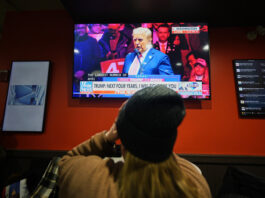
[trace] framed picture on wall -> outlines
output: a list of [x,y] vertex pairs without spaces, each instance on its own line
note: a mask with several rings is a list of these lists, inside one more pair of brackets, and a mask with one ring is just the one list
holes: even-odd
[[44,132],[44,122],[48,81],[50,66],[51,65],[50,61],[13,61],[11,68],[9,84],[5,108],[2,131],[7,132]]

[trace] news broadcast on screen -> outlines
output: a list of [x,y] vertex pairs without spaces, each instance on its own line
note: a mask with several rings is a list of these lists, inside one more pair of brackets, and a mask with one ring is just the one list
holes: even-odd
[[73,77],[73,92],[72,96],[75,98],[85,97],[90,98],[128,98],[137,91],[143,88],[160,84],[167,86],[180,94],[185,99],[210,99],[211,94],[210,89],[210,71],[209,48],[208,25],[205,23],[133,23],[135,24],[122,23],[94,24],[75,24],[74,31],[74,54]]

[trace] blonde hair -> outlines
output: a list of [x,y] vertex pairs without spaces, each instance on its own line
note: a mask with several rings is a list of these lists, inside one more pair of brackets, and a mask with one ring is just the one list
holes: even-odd
[[[204,67],[205,69],[202,80],[203,85],[204,84],[208,84],[209,82],[209,71],[207,67]],[[196,81],[196,76],[194,68],[191,70],[189,81],[197,82]]]
[[140,27],[133,29],[133,34],[132,34],[133,36],[137,35],[141,35],[145,36],[150,43],[151,43],[152,39],[152,33],[150,29],[141,27]]
[[140,159],[127,151],[126,153],[124,165],[118,177],[118,197],[121,198],[168,198],[172,197],[177,198],[194,198],[197,194],[197,190],[192,182],[182,173],[178,164],[173,154],[165,161],[158,163],[153,163],[146,161]]

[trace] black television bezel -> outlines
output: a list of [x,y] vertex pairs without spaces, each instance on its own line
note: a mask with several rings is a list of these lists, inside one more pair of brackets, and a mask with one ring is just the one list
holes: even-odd
[[[120,20],[113,18],[112,20],[104,18],[99,18],[96,20],[90,20],[84,19],[76,21],[73,24],[73,45],[74,47],[75,37],[75,25],[78,24],[99,24],[120,23],[124,24],[137,23],[143,23],[143,21],[146,23],[154,23],[158,21],[162,23],[167,23],[170,21],[181,21],[177,23],[191,23],[206,24],[208,27],[208,40],[209,50],[208,48],[209,59],[207,62],[209,65],[209,92],[210,94],[208,98],[181,98],[185,101],[211,101],[212,97],[211,82],[211,70],[210,43],[209,25],[208,22],[198,21],[190,22],[190,21],[171,19],[164,20],[150,19],[150,17],[144,17],[144,19],[139,21],[140,20],[132,20],[132,19],[124,21],[125,20]],[[131,97],[126,98],[128,97],[108,97],[104,98],[100,97],[75,97],[73,93],[73,85],[74,77],[73,79],[74,67],[74,57],[72,60],[72,73],[71,78],[72,76],[72,81],[71,88],[72,86],[71,93],[71,98],[74,99],[80,99],[95,100],[99,99],[110,100],[121,100],[121,99],[125,100],[127,99]],[[72,52],[73,54],[73,58],[74,56],[74,52]]]

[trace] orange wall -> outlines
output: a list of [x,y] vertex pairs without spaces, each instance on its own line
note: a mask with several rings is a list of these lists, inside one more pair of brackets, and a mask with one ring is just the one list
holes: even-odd
[[[0,135],[0,144],[6,148],[11,149],[61,150],[67,150],[99,131],[109,128],[116,116],[120,105],[124,100],[118,99],[108,99],[96,101],[83,99],[71,99],[71,76],[73,57],[73,22],[68,14],[64,11],[43,12],[7,13],[3,36],[0,42],[0,69],[10,69],[12,60],[52,60],[52,68],[49,88],[48,92],[45,130],[43,134],[20,134],[16,133]],[[212,100],[193,103],[186,101],[187,115],[180,127],[178,139],[173,151],[180,153],[201,154],[256,155],[265,156],[265,120],[259,119],[239,119],[238,113],[232,64],[232,59],[249,58],[265,58],[265,37],[259,37],[253,41],[246,40],[246,33],[250,28],[239,27],[215,28],[210,28],[210,52],[212,96]],[[3,118],[8,83],[0,81],[0,122]]]

